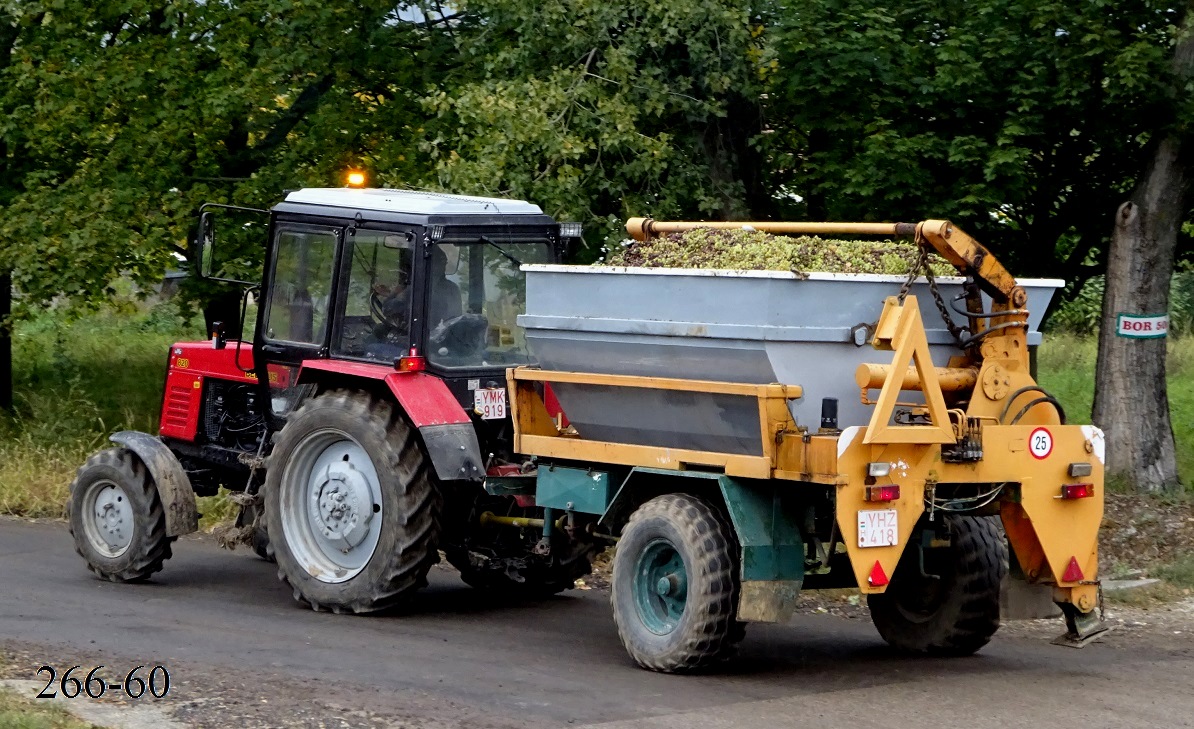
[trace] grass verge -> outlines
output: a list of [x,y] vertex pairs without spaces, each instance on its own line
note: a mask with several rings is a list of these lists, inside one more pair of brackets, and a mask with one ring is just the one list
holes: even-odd
[[[1049,334],[1039,350],[1038,367],[1040,384],[1060,401],[1065,409],[1070,422],[1089,423],[1093,404],[1095,363],[1097,359],[1097,338],[1068,334]],[[1170,338],[1168,345],[1167,378],[1171,420],[1175,438],[1179,471],[1187,480],[1194,471],[1194,337]]]
[[156,433],[167,348],[174,340],[202,338],[202,324],[186,320],[172,304],[162,304],[138,311],[107,311],[73,320],[58,312],[46,312],[32,321],[17,324],[13,337],[15,406],[13,414],[0,414],[0,514],[36,517],[57,517],[62,514],[69,484],[76,470],[90,454],[107,446],[107,435],[126,428]]
[[95,725],[79,720],[65,710],[46,701],[31,700],[7,689],[0,688],[0,727],[7,729],[94,729]]

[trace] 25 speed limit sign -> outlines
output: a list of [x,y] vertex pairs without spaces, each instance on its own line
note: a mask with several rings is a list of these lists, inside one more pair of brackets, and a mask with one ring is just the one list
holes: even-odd
[[1049,429],[1040,427],[1033,430],[1029,437],[1029,449],[1033,457],[1037,459],[1045,459],[1050,455],[1053,449],[1053,439]]

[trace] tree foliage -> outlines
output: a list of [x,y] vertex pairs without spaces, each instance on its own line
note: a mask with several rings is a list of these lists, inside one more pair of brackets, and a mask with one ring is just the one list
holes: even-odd
[[1105,249],[1110,216],[1142,168],[1145,144],[1166,114],[1166,85],[1173,19],[1169,6],[1149,0],[1064,2],[1029,0],[918,0],[894,3],[853,0],[802,2],[776,19],[774,43],[778,64],[769,118],[785,121],[772,138],[771,155],[782,163],[783,187],[804,198],[794,211],[816,218],[918,219],[950,217],[996,249],[1019,274],[1077,277],[1091,274],[1080,266],[1099,259]]
[[[685,218],[902,219],[949,217],[992,246],[1017,273],[1063,275],[1077,281],[1097,271],[1107,240],[1109,212],[1134,185],[1150,140],[1184,114],[1166,81],[1175,17],[1156,0],[1044,0],[802,1],[791,3],[684,0],[622,4],[583,0],[466,0],[447,6],[379,0],[247,0],[235,3],[168,0],[67,3],[51,0],[0,0],[0,270],[12,270],[26,308],[63,295],[80,302],[101,302],[118,276],[148,284],[177,262],[202,201],[266,206],[291,187],[338,184],[347,165],[361,166],[385,185],[526,197],[559,217],[588,223],[591,241],[617,238],[626,215]],[[246,244],[235,252],[245,277],[260,263],[260,247]]]
[[[99,3],[22,2],[3,4],[0,23],[13,37],[0,76],[0,127],[5,175],[0,176],[0,269],[14,269],[16,285],[31,305],[61,295],[87,303],[106,299],[117,276],[148,284],[176,262],[172,253],[183,252],[199,204],[209,201],[261,206],[277,198],[281,190],[312,184],[334,184],[347,164],[368,164],[372,156],[398,144],[411,145],[412,130],[395,120],[391,107],[415,107],[410,82],[428,71],[420,62],[430,44],[427,26],[398,20],[391,2],[324,3],[311,0],[252,0],[234,3],[133,0]],[[261,260],[259,250],[243,251],[249,263]],[[402,177],[400,165],[390,173]]]
[[546,203],[556,215],[600,223],[613,236],[627,215],[741,217],[767,200],[760,184],[762,161],[752,143],[762,130],[758,60],[762,51],[758,17],[746,4],[724,0],[680,0],[669,2],[611,3],[594,0],[549,0],[541,4],[508,0],[472,0],[463,7],[483,20],[456,38],[463,68],[425,98],[425,105],[436,114],[433,131],[421,144],[435,170],[433,182],[445,188],[524,197]]

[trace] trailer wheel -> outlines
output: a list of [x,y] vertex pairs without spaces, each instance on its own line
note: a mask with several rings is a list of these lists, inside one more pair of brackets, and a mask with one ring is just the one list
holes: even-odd
[[89,569],[102,578],[115,582],[134,582],[144,580],[162,568],[164,561],[172,556],[171,545],[175,538],[167,536],[165,513],[155,483],[144,464],[134,453],[124,448],[112,448],[93,455],[78,470],[71,484],[68,504],[69,526],[77,551],[85,560]]
[[691,671],[721,662],[732,654],[736,644],[745,634],[735,616],[740,588],[737,569],[737,552],[732,529],[718,510],[700,497],[684,494],[669,494],[652,499],[632,514],[619,542],[613,565],[612,601],[615,621],[623,643],[631,658],[643,668],[668,673]]
[[438,561],[440,494],[433,486],[427,460],[411,428],[389,402],[360,392],[333,391],[312,399],[292,415],[280,433],[271,457],[264,488],[267,530],[279,568],[279,578],[291,585],[296,599],[307,602],[313,609],[360,613],[376,611],[395,605],[424,585],[431,565]]
[[943,517],[951,535],[951,546],[925,550],[923,572],[921,568],[918,531],[902,556],[885,593],[868,596],[868,604],[873,622],[884,640],[900,650],[925,651],[946,655],[971,655],[987,644],[1000,625],[999,595],[1001,582],[1007,571],[1008,552],[995,518],[948,515]]

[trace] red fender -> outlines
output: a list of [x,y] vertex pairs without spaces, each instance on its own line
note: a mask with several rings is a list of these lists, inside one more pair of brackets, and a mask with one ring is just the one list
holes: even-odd
[[298,382],[327,381],[327,376],[311,375],[316,372],[337,374],[342,376],[384,381],[415,427],[450,424],[472,424],[467,414],[442,380],[424,372],[398,372],[393,367],[384,365],[319,359],[303,361]]
[[343,381],[351,378],[383,381],[414,427],[418,429],[438,477],[442,480],[470,480],[484,478],[484,464],[474,426],[469,416],[441,379],[424,372],[399,372],[386,365],[320,359],[303,361],[297,382],[328,382],[330,373]]

